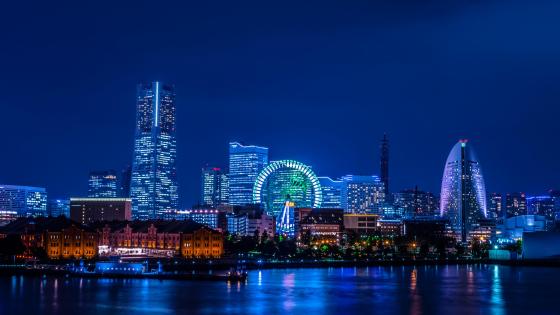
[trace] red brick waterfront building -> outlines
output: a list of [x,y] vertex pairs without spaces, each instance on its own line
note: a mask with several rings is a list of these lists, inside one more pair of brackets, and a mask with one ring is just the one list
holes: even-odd
[[185,258],[220,258],[223,254],[224,250],[223,243],[223,234],[204,225],[189,220],[181,221],[170,221],[156,220],[154,221],[139,221],[105,222],[98,223],[95,227],[99,233],[99,244],[107,248],[107,250],[114,252],[125,252],[129,249],[143,249],[145,253],[157,255],[175,256],[179,255]]
[[124,255],[137,253],[143,256],[153,256],[195,258],[200,259],[219,258],[224,254],[223,235],[218,231],[190,220],[178,221],[122,221],[100,222],[87,226],[83,225],[61,216],[61,217],[20,218],[0,229],[0,239],[10,234],[19,235],[26,248],[24,257],[32,257],[37,249],[44,250],[50,259],[91,259],[101,255]]
[[20,218],[3,227],[0,231],[0,237],[4,237],[11,234],[19,235],[26,248],[24,256],[31,257],[34,249],[40,249],[44,250],[50,259],[79,259],[83,258],[88,259],[94,258],[97,254],[98,244],[98,235],[96,231],[61,216],[59,217]]

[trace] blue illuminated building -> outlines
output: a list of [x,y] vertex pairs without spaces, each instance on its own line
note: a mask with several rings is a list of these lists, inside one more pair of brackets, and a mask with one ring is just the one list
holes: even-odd
[[472,147],[467,140],[460,140],[453,147],[446,161],[442,180],[440,206],[440,215],[448,218],[452,229],[456,237],[463,242],[467,241],[468,234],[480,219],[484,219],[487,215],[486,196],[485,186],[481,168]]
[[497,226],[497,237],[505,239],[515,240],[519,240],[523,238],[523,233],[527,233],[543,231],[550,229],[551,223],[546,217],[538,215],[519,215],[521,216],[516,216],[505,219],[502,224]]
[[526,199],[528,214],[539,215],[545,216],[549,220],[555,220],[555,201],[553,197],[549,195],[545,195],[543,196],[527,196]]
[[384,185],[378,176],[365,176],[347,175],[341,178],[343,182],[342,191],[341,206],[345,211],[347,213],[367,213],[382,214],[381,208],[385,201],[385,190]]
[[264,169],[268,162],[268,148],[250,145],[246,146],[236,142],[230,142],[229,145],[229,204],[234,205],[244,205],[253,203],[253,187],[256,179],[260,172]]
[[189,218],[194,221],[201,224],[205,225],[214,229],[218,229],[222,231],[227,230],[228,224],[227,218],[226,216],[226,212],[218,210],[212,209],[197,209],[189,211]]
[[88,185],[88,198],[115,198],[119,195],[118,187],[118,183],[116,173],[114,170],[108,170],[106,171],[94,171],[90,172],[89,176]]
[[241,236],[247,235],[248,227],[248,215],[246,214],[238,214],[230,213],[226,215],[227,219],[227,230],[230,234],[239,235],[243,235]]
[[0,185],[0,210],[4,211],[17,213],[17,217],[30,217],[47,216],[47,193],[45,188],[24,186],[6,185]]
[[343,186],[346,184],[341,180],[334,180],[329,177],[318,177],[321,186],[322,192],[322,203],[321,208],[342,208],[342,198]]
[[56,217],[60,216],[64,216],[68,218],[70,217],[70,202],[68,198],[60,198],[52,199],[48,198],[47,208],[48,216]]
[[145,84],[139,84],[137,88],[137,107],[134,146],[130,191],[132,202],[132,212],[133,218],[143,220],[161,218],[166,218],[166,214],[178,207],[178,187],[176,175],[176,146],[175,95],[174,86],[157,82]]
[[201,182],[201,195],[200,200],[202,205],[210,207],[216,207],[228,203],[229,188],[227,174],[223,172],[221,168],[215,167],[202,167]]

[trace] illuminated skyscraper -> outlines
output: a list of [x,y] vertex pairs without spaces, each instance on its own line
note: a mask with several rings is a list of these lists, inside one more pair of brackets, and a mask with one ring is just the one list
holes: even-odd
[[381,208],[385,200],[384,185],[378,176],[365,176],[347,175],[341,178],[343,182],[341,204],[346,213],[368,213],[381,214]]
[[165,218],[169,210],[175,210],[178,206],[178,187],[176,175],[176,144],[175,97],[174,86],[156,82],[144,84],[139,84],[137,88],[137,106],[135,136],[130,191],[132,202],[132,218],[144,220],[159,218]]
[[93,171],[89,173],[88,188],[88,197],[93,198],[113,198],[117,197],[118,193],[118,183],[116,173],[114,170],[110,170],[106,171]]
[[413,189],[406,189],[394,194],[394,206],[397,208],[402,208],[404,213],[405,218],[412,218],[430,216],[436,215],[436,209],[438,208],[437,199],[432,193],[423,191],[416,187]]
[[6,185],[0,185],[0,211],[16,213],[18,217],[30,217],[47,216],[47,193],[45,188],[24,186]]
[[253,201],[253,188],[256,178],[268,163],[268,148],[256,146],[246,146],[236,142],[230,142],[229,145],[229,204],[234,205],[240,205],[251,204]]
[[334,180],[329,177],[318,177],[321,186],[322,192],[322,201],[321,208],[342,208],[342,196],[343,186],[345,183],[341,180]]
[[467,140],[460,140],[452,149],[446,161],[442,181],[440,207],[440,214],[449,218],[451,226],[457,236],[462,242],[466,242],[468,234],[474,224],[478,223],[479,219],[486,218],[486,194],[484,181],[480,165],[471,146],[468,144]]
[[201,180],[201,201],[203,205],[212,207],[216,207],[221,204],[227,204],[229,192],[228,181],[227,175],[219,168],[215,167],[205,167],[202,169]]

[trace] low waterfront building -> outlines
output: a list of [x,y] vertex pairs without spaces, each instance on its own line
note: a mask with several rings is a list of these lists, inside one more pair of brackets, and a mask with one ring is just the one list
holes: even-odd
[[473,228],[469,231],[468,236],[468,241],[476,241],[485,242],[496,238],[496,221],[492,219],[482,219],[478,221],[478,223],[473,225]]
[[222,233],[192,220],[185,220],[181,221],[175,220],[167,221],[157,220],[151,221],[100,222],[95,226],[100,234],[99,242],[103,255],[137,256],[160,257],[166,257],[181,256],[185,258],[220,258],[224,253]]
[[369,235],[376,234],[378,231],[377,221],[379,220],[379,216],[374,214],[357,214],[344,213],[344,229],[348,231],[352,231],[360,235]]
[[402,235],[403,231],[403,223],[401,220],[391,219],[381,219],[377,221],[378,230],[381,235],[381,236],[392,237],[398,236]]
[[40,249],[45,251],[49,259],[89,259],[93,258],[97,255],[98,241],[98,235],[95,230],[89,228],[62,216],[59,217],[19,218],[0,229],[0,234],[5,236],[12,234],[19,235],[26,248],[25,257],[32,257],[35,249]]
[[446,227],[449,222],[448,220],[435,217],[418,217],[414,219],[408,219],[403,221],[403,234],[409,237],[414,238],[420,240],[429,240],[442,239],[447,236]]
[[300,238],[307,233],[311,238],[312,243],[319,244],[323,243],[332,244],[339,244],[341,239],[342,234],[344,227],[344,209],[328,208],[300,208],[295,209],[296,217],[296,236]]
[[0,210],[0,226],[2,226],[14,221],[18,218],[18,215],[16,211],[2,210]]
[[497,227],[496,237],[505,239],[516,240],[520,240],[523,238],[523,234],[526,233],[546,231],[551,224],[551,222],[545,219],[546,217],[538,215],[522,215],[508,218],[503,221],[503,224],[499,224]]
[[70,198],[70,218],[73,220],[82,224],[89,224],[100,221],[123,221],[130,220],[132,212],[131,199],[127,198]]
[[276,220],[274,216],[263,213],[257,213],[248,216],[248,224],[247,235],[252,235],[257,232],[260,235],[267,234],[271,236],[276,235]]

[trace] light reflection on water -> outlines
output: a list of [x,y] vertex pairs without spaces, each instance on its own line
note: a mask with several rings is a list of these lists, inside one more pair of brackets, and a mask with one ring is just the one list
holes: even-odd
[[217,282],[164,281],[141,279],[72,279],[17,277],[0,277],[0,314],[67,314],[79,311],[80,315],[104,313],[111,314],[168,314],[175,313],[208,314],[347,314],[351,313],[402,314],[525,314],[529,313],[556,314],[555,301],[556,286],[560,281],[560,268],[513,267],[486,265],[462,266],[376,267],[360,268],[295,269],[250,271],[248,284]]

